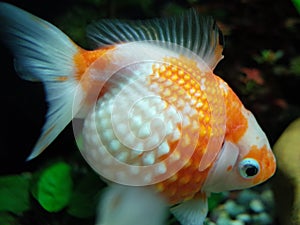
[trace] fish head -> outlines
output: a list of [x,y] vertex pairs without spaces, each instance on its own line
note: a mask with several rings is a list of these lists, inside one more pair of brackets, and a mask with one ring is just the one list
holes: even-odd
[[270,178],[275,173],[276,167],[276,161],[273,153],[271,149],[267,138],[251,112],[244,109],[243,113],[247,120],[248,125],[245,133],[237,143],[235,143],[230,140],[225,139],[221,150],[216,161],[210,170],[208,177],[202,189],[209,192],[219,192],[231,190],[237,190],[251,187],[259,184]]

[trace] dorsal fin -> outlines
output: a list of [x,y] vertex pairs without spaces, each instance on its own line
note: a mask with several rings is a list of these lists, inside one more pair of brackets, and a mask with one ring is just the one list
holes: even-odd
[[192,51],[203,59],[212,70],[223,57],[222,53],[223,47],[223,37],[213,18],[209,16],[201,16],[195,9],[191,9],[186,12],[178,16],[160,19],[140,20],[135,21],[125,20],[111,20],[105,19],[93,24],[88,27],[88,36],[96,47],[100,47],[106,45],[110,45],[127,42],[142,41],[158,41],[166,44],[166,47],[170,47],[169,43],[171,43],[187,48]]

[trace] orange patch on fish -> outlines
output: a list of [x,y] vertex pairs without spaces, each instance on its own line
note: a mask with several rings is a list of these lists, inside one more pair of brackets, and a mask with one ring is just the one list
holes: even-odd
[[101,72],[101,67],[103,70],[105,66],[111,62],[108,62],[109,58],[105,57],[106,53],[111,50],[115,48],[115,46],[107,46],[109,47],[104,47],[96,50],[90,51],[85,50],[78,47],[78,53],[74,55],[74,64],[76,67],[76,71],[75,79],[79,81],[82,89],[88,94],[85,100],[87,105],[93,104],[99,98],[100,92],[108,88],[104,86],[105,82],[100,79],[102,78],[96,79],[91,77],[89,70],[91,68],[91,64],[97,61],[97,67]]
[[248,128],[248,123],[247,118],[243,115],[242,110],[243,105],[239,99],[234,92],[230,89],[229,89],[226,98],[225,96],[226,110],[227,121],[226,126],[226,139],[236,144],[245,133]]
[[114,46],[107,46],[109,47],[105,47],[91,51],[88,51],[81,48],[78,48],[78,53],[74,55],[74,58],[73,58],[77,73],[76,79],[79,81],[82,79],[82,76],[90,65],[106,53],[106,52],[115,48]]
[[231,165],[229,166],[228,166],[226,170],[228,171],[228,172],[232,170],[233,166]]
[[60,82],[64,82],[68,80],[68,76],[60,76],[55,79]]

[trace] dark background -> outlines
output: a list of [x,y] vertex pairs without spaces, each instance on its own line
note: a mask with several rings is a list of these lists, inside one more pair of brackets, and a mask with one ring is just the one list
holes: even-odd
[[[227,81],[244,103],[246,107],[253,112],[269,138],[272,146],[287,125],[300,115],[299,91],[300,87],[300,69],[294,65],[297,57],[300,57],[299,47],[300,35],[300,16],[290,0],[265,0],[199,1],[195,0],[169,1],[149,0],[145,1],[131,0],[120,1],[96,0],[62,0],[58,1],[48,0],[39,1],[29,0],[17,0],[15,1],[7,1],[32,13],[56,25],[83,47],[88,47],[84,34],[86,25],[91,22],[103,18],[118,18],[141,19],[173,15],[191,7],[196,7],[204,14],[209,14],[215,17],[225,36],[225,57],[216,68],[215,72]],[[69,125],[41,156],[29,162],[25,161],[36,141],[40,133],[47,107],[42,84],[23,81],[14,72],[12,56],[3,45],[0,45],[0,58],[1,62],[0,89],[1,106],[0,115],[1,124],[0,147],[0,174],[12,174],[27,171],[35,170],[41,163],[58,156],[64,157],[74,153],[76,149],[72,129]],[[265,56],[263,61],[258,60],[264,50],[270,55]]]

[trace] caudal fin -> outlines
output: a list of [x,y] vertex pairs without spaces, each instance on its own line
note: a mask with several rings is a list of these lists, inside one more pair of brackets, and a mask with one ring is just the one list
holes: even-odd
[[79,52],[79,47],[75,44],[62,32],[57,28],[49,23],[35,16],[9,4],[0,2],[0,33],[1,39],[8,47],[12,52],[15,58],[15,68],[21,78],[32,81],[40,81],[44,83],[48,105],[48,111],[46,117],[46,121],[42,129],[41,135],[28,159],[29,160],[37,156],[53,141],[72,119],[74,113],[73,108],[73,102],[74,94],[78,84],[75,78],[76,70],[73,59],[75,54]]

